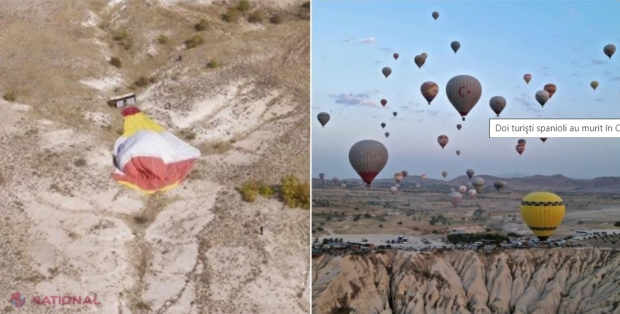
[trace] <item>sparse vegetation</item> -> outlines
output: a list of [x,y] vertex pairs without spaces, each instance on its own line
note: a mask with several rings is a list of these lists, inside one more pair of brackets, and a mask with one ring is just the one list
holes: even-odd
[[304,9],[310,9],[310,1],[307,1],[305,2],[300,6]]
[[248,12],[251,8],[252,7],[250,1],[246,0],[240,0],[236,8],[238,11],[243,12]]
[[294,208],[299,207],[305,209],[309,209],[310,205],[310,186],[309,182],[300,182],[298,178],[293,175],[289,175],[282,178],[281,183],[280,195],[282,199],[289,207]]
[[167,43],[168,41],[168,37],[164,34],[160,34],[157,38],[157,42],[162,45]]
[[15,93],[12,91],[8,91],[3,95],[3,99],[5,99],[7,101],[12,102],[16,101],[17,98]]
[[74,161],[74,165],[78,167],[83,167],[87,165],[87,163],[85,159],[83,158],[79,158]]
[[203,144],[199,147],[202,153],[205,154],[222,154],[228,151],[233,148],[233,146],[231,142],[227,141],[214,141],[216,142],[211,142]]
[[191,38],[186,40],[184,43],[186,48],[189,49],[197,47],[203,44],[204,44],[204,40],[200,35],[196,35]]
[[155,83],[156,81],[157,80],[153,77],[140,76],[133,84],[134,87],[138,87],[140,88],[145,87],[152,83]]
[[264,14],[260,11],[257,10],[257,11],[252,12],[248,17],[248,22],[253,23],[262,23],[264,20]]
[[122,41],[127,39],[128,37],[127,32],[124,30],[121,30],[114,32],[112,35],[113,40],[118,41]]
[[270,19],[270,22],[273,24],[280,24],[282,23],[282,19],[281,16],[276,14],[277,15],[273,15]]
[[118,68],[121,68],[122,64],[120,59],[117,57],[112,57],[109,62],[112,65]]
[[197,31],[203,31],[208,29],[210,25],[208,21],[205,19],[201,19],[198,23],[194,25],[194,29]]
[[228,8],[226,12],[221,17],[223,21],[230,23],[237,23],[241,15],[241,12],[235,7],[231,8]]
[[211,59],[207,64],[207,68],[217,68],[220,66],[220,62],[217,59],[213,58],[215,59]]

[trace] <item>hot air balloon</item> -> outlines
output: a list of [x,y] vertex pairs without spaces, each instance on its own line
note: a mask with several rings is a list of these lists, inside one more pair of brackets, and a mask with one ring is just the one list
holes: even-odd
[[447,144],[449,140],[447,136],[445,135],[440,135],[439,137],[438,135],[437,141],[442,148],[443,149]]
[[394,53],[393,56],[393,57],[396,61],[399,57],[399,54],[398,53]]
[[526,140],[524,139],[519,139],[518,142],[519,145],[524,145],[522,146],[526,145]]
[[475,197],[477,193],[475,189],[470,189],[468,192],[469,196],[471,197]]
[[475,190],[479,193],[481,192],[484,186],[485,182],[483,178],[479,177],[474,177],[472,180],[472,184]]
[[329,114],[325,112],[320,112],[317,117],[320,123],[323,127],[327,124],[330,119],[330,115]]
[[462,126],[461,124],[457,124],[456,126],[458,130],[460,130]]
[[550,96],[548,92],[544,90],[539,90],[541,91],[536,92],[535,97],[536,99],[543,108],[545,104],[548,100],[549,100]]
[[525,146],[523,145],[516,145],[516,150],[519,154],[521,156],[525,149]]
[[385,132],[384,134],[386,138],[388,138],[390,134],[389,132]]
[[597,90],[596,89],[599,85],[598,81],[593,81],[590,83],[590,87],[591,86],[593,90]]
[[415,186],[416,188],[420,188],[421,185],[418,183],[416,183]]
[[387,123],[381,123],[381,127],[384,128],[385,128],[386,124]]
[[397,116],[397,112],[393,112],[393,116],[396,117]]
[[414,57],[414,63],[420,68],[424,65],[425,61],[425,60],[422,56],[418,55]]
[[462,201],[462,194],[458,192],[451,192],[449,195],[450,200],[453,205],[455,208],[459,206]]
[[325,176],[325,174],[324,173],[320,173],[319,176],[320,179],[323,180]]
[[498,181],[494,182],[494,187],[498,192],[503,190],[505,186],[505,182],[503,181]]
[[428,54],[426,53],[421,53],[420,56],[426,60],[428,56]]
[[473,186],[471,182],[469,182],[466,184],[467,188],[471,189]]
[[397,188],[398,187],[394,186],[390,188],[390,192],[393,194],[395,194],[397,192]]
[[451,193],[457,191],[453,188],[450,188],[449,192]]
[[496,113],[497,117],[499,117],[501,113],[506,106],[506,102],[507,103],[505,98],[501,96],[495,96],[490,99],[490,106],[492,110]]
[[423,182],[426,178],[426,175],[424,174],[423,175],[422,173],[421,178]]
[[423,96],[427,101],[429,105],[430,105],[433,99],[437,96],[438,92],[438,86],[435,82],[429,81],[427,81],[422,84],[420,89]]
[[460,156],[461,152],[462,151],[458,150],[456,152],[457,156]]
[[446,177],[448,174],[448,172],[444,170],[441,174],[443,178],[447,178]]
[[456,41],[454,41],[451,43],[451,47],[452,49],[455,53],[456,54],[458,50],[459,50],[461,45],[460,46],[460,42]]
[[432,12],[432,17],[435,19],[433,20],[437,20],[439,16],[439,13],[437,11],[433,11],[435,12]]
[[344,185],[345,184],[348,184],[348,180],[343,180]]
[[530,74],[525,74],[523,77],[523,78],[526,82],[526,84],[529,84],[530,80],[531,82],[532,75]]
[[544,144],[546,142],[547,138],[540,138],[540,139]]
[[121,113],[124,117],[123,128],[124,132],[115,142],[113,152],[113,158],[115,169],[112,175],[113,179],[123,186],[137,190],[143,193],[150,194],[171,190],[178,186],[186,177],[193,167],[195,162],[201,155],[200,150],[186,143],[152,120],[135,106],[122,108]]
[[401,172],[403,176],[403,178],[406,178],[408,176],[408,172],[405,170],[401,171]]
[[384,67],[382,70],[383,75],[387,78],[389,77],[392,72],[392,71],[390,67]]
[[521,214],[524,221],[533,232],[539,239],[541,241],[546,241],[562,223],[565,213],[565,205],[562,200],[558,195],[544,191],[529,193],[522,200],[520,208]]
[[472,178],[475,173],[476,172],[472,169],[468,169],[466,170],[466,174],[470,180],[471,178],[472,180]]
[[334,184],[338,184],[339,180],[339,178],[338,177],[334,177],[332,180]]
[[378,141],[370,140],[362,140],[362,141],[355,143],[351,148],[349,152],[349,159],[352,166],[369,188],[371,183],[386,165],[388,158],[388,152],[386,147]]
[[396,172],[394,175],[394,179],[398,185],[401,181],[402,181],[404,177],[401,172]]
[[346,183],[342,183],[344,184],[341,184],[341,188],[344,188],[342,189],[346,188],[347,184],[346,186]]
[[447,84],[446,91],[448,99],[457,111],[463,117],[463,121],[465,121],[465,117],[477,103],[481,96],[482,91],[482,87],[479,81],[474,77],[467,75],[461,75],[451,78]]
[[381,99],[380,103],[381,103],[383,107],[385,107],[387,103],[387,100],[385,99]]
[[548,83],[550,84],[546,84],[543,89],[549,93],[549,98],[553,98],[552,97],[555,93],[557,89],[557,88],[555,84]]
[[603,50],[605,54],[606,55],[611,59],[616,50],[616,46],[612,44],[605,45]]
[[460,186],[459,187],[459,193],[463,193],[462,194],[466,192],[467,191],[467,187],[463,185],[462,185]]

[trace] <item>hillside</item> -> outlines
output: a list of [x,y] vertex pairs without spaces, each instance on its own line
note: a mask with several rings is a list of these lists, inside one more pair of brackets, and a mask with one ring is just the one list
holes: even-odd
[[[301,180],[308,180],[309,158],[309,8],[298,1],[252,2],[249,10],[241,12],[232,9],[237,3],[224,1],[121,0],[107,1],[27,1],[11,0],[0,3],[0,92],[6,99],[0,99],[1,132],[0,197],[2,201],[0,293],[6,297],[19,290],[29,298],[35,295],[98,295],[101,306],[65,306],[62,313],[229,313],[234,312],[307,313],[309,307],[308,210],[286,208],[280,201],[263,199],[251,204],[243,202],[235,189],[248,180],[257,179],[276,185],[284,175],[293,174]],[[148,197],[120,186],[109,177],[113,169],[111,152],[115,139],[123,132],[120,112],[106,105],[107,98],[131,92],[137,94],[138,107],[165,127],[203,152],[187,181],[174,191]],[[28,307],[29,300],[22,309],[29,313],[47,313],[50,307]],[[17,309],[7,303],[0,308],[2,313]]]

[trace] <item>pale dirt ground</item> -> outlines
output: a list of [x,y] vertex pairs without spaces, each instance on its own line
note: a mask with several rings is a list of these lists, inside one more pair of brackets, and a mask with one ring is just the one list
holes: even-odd
[[[275,185],[284,174],[295,174],[302,180],[308,180],[309,156],[309,23],[299,2],[259,5],[269,13],[279,12],[283,17],[283,24],[252,25],[244,21],[232,26],[218,19],[228,5],[220,1],[213,4],[168,1],[164,7],[156,1],[7,1],[0,3],[0,73],[0,92],[14,91],[18,98],[14,104],[0,99],[1,133],[0,186],[2,243],[0,247],[0,294],[5,298],[18,290],[28,298],[35,295],[98,295],[101,306],[53,307],[54,313],[305,313],[309,312],[308,210],[288,209],[275,200],[260,200],[251,204],[242,202],[235,188],[250,179],[260,179]],[[139,107],[160,123],[204,152],[187,181],[179,189],[149,198],[117,185],[111,178],[111,149],[122,128],[121,114],[105,105],[106,98],[133,91],[128,87],[140,76],[155,77],[155,83],[145,88],[135,88]],[[49,313],[51,307],[28,307],[29,301],[21,310],[3,303],[0,312]],[[133,44],[127,51],[111,39],[114,30],[126,30]],[[200,33],[206,45],[183,51],[184,40]],[[196,34],[192,26],[202,17],[211,22],[209,30]],[[107,64],[110,56],[118,56],[123,63],[120,69]],[[214,57],[220,61],[222,67],[208,70],[205,64]],[[158,34],[166,34],[170,40],[163,45],[156,42]],[[258,235],[258,226],[265,226],[265,235]],[[173,60],[178,54],[184,55],[181,63]]]

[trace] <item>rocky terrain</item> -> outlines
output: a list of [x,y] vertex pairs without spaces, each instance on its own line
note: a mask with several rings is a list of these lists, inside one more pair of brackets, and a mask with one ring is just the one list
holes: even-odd
[[[0,198],[1,202],[0,294],[5,302],[0,307],[0,312],[55,313],[305,313],[309,312],[309,211],[289,208],[276,200],[260,199],[253,203],[243,202],[236,188],[248,180],[259,179],[274,185],[285,175],[294,174],[301,180],[308,180],[309,158],[309,8],[298,1],[254,2],[242,11],[234,10],[238,2],[152,0],[38,1],[11,0],[0,3],[0,92],[5,98],[0,100]],[[107,98],[131,92],[136,93],[138,107],[166,128],[202,151],[202,155],[187,180],[176,190],[148,197],[116,184],[111,178],[113,141],[122,133],[122,118],[118,110],[106,106]],[[40,306],[31,304],[30,297],[48,295],[98,296],[100,305]],[[9,296],[17,291],[27,298],[26,304],[19,310],[8,302]]]
[[362,255],[333,256],[323,255],[313,259],[313,313],[399,313],[537,313],[620,313],[620,256],[613,251],[588,248],[576,249],[546,249],[514,250],[487,254],[470,251],[418,252],[393,252]]

